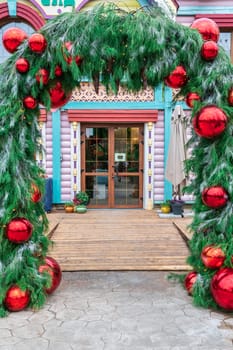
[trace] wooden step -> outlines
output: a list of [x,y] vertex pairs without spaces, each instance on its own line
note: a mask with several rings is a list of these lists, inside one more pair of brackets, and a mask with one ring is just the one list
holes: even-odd
[[58,261],[63,271],[104,270],[190,270],[190,267],[186,264],[186,260],[189,253],[186,245],[184,241],[170,219],[160,219],[157,215],[155,211],[135,210],[89,210],[86,214],[81,215],[77,214],[66,214],[62,213],[57,216],[55,221],[59,223],[52,237],[54,244],[49,253],[52,256]]

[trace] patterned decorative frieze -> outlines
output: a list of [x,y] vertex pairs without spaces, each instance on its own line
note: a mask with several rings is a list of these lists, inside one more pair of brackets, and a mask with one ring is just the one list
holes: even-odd
[[92,83],[85,82],[81,83],[79,88],[75,89],[72,94],[71,101],[86,102],[149,102],[154,101],[155,98],[153,89],[148,87],[148,88],[137,93],[132,93],[120,87],[117,96],[113,93],[107,94],[104,86],[100,84],[99,88],[99,92],[100,93],[96,94]]

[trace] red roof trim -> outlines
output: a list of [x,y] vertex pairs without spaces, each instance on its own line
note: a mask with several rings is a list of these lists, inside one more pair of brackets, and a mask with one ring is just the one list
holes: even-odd
[[39,15],[34,9],[28,6],[21,3],[17,3],[17,16],[22,18],[28,22],[35,30],[39,30],[45,23],[45,22],[44,18]]
[[233,28],[233,14],[197,14],[195,17],[196,19],[201,18],[209,18],[215,21],[218,26],[222,28],[229,28],[229,27]]
[[6,17],[9,17],[8,7],[7,3],[2,3],[4,4],[0,4],[0,19],[2,19]]
[[45,109],[40,109],[40,114],[38,120],[40,122],[46,122],[47,120],[47,113]]
[[158,118],[158,110],[68,110],[68,118],[69,122],[99,122],[103,123],[106,122],[111,123],[115,123],[144,122],[142,123],[149,122],[157,122]]

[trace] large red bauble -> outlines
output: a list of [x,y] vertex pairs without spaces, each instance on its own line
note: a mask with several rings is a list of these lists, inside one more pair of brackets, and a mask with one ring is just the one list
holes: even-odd
[[32,191],[31,200],[35,203],[39,202],[41,199],[42,195],[38,187],[34,184],[32,184]]
[[31,35],[31,36],[28,40],[28,44],[31,50],[36,53],[43,53],[46,48],[47,44],[47,42],[45,38],[42,34],[38,33],[35,33]]
[[24,98],[23,101],[24,106],[29,109],[35,109],[37,106],[37,102],[35,98],[31,96],[28,96]]
[[228,195],[225,189],[221,186],[214,186],[206,188],[202,192],[202,200],[205,205],[211,208],[215,208],[214,209],[223,207],[224,206],[225,206],[228,200]]
[[228,102],[230,106],[233,106],[233,89],[232,87],[229,91],[228,96]]
[[4,300],[4,303],[6,307],[9,311],[20,311],[28,306],[28,305],[30,301],[30,294],[28,290],[23,291],[16,285],[12,285],[8,290],[6,294],[6,296]]
[[205,41],[210,40],[217,42],[219,38],[220,32],[218,27],[216,23],[212,20],[208,18],[199,18],[201,19],[197,19],[192,23],[191,28],[196,29],[197,29],[200,34]]
[[64,47],[64,53],[63,53],[65,61],[70,65],[74,59],[76,63],[79,67],[80,66],[83,60],[80,56],[73,57],[71,54],[71,52],[73,45],[71,42],[65,42]]
[[223,264],[225,259],[225,255],[221,248],[220,247],[216,247],[212,245],[207,245],[209,246],[204,247],[201,254],[201,258],[203,263],[207,268],[214,269],[221,267]]
[[30,65],[27,59],[23,58],[19,58],[19,60],[18,58],[15,64],[15,66],[18,72],[22,73],[26,73],[29,69]]
[[17,50],[18,46],[26,39],[27,39],[27,35],[22,29],[13,27],[8,29],[3,33],[2,39],[3,43],[3,44],[5,48],[8,52],[13,53]]
[[6,236],[8,240],[14,243],[20,244],[25,242],[28,241],[32,234],[33,228],[32,224],[25,218],[18,217],[13,219],[7,224],[6,229]]
[[43,85],[47,85],[47,84],[49,80],[49,71],[43,68],[41,68],[36,74],[36,80],[39,84],[41,81]]
[[185,68],[182,66],[177,66],[173,72],[167,77],[166,77],[164,81],[166,85],[167,85],[170,87],[175,89],[180,88],[187,82],[187,74]]
[[197,93],[193,92],[191,92],[187,94],[186,99],[186,104],[191,108],[193,108],[194,104],[194,101],[200,101],[200,97]]
[[211,280],[211,292],[214,299],[217,304],[222,308],[223,308],[228,311],[232,311],[233,309],[233,269],[231,268],[223,268],[219,270],[218,270]]
[[71,94],[72,93],[66,93],[63,88],[61,82],[57,81],[56,81],[53,86],[49,89],[49,93],[51,102],[51,108],[58,108],[64,105],[69,101]]
[[203,43],[201,50],[201,54],[202,58],[203,58],[207,61],[211,61],[215,59],[218,54],[218,45],[213,41],[207,41]]
[[185,287],[189,294],[192,294],[193,290],[193,286],[195,283],[197,279],[197,273],[194,271],[191,272],[186,275],[184,283]]
[[210,106],[203,107],[193,119],[192,122],[195,132],[200,136],[206,138],[212,138],[218,136],[225,130],[227,123],[228,118],[227,117],[223,110],[214,105],[208,105]]
[[46,291],[49,294],[51,294],[59,285],[61,281],[62,275],[61,269],[59,265],[55,259],[47,256],[45,259],[45,264],[41,265],[39,268],[39,272],[41,273],[46,272],[50,274],[52,283],[51,282],[51,287],[47,288]]

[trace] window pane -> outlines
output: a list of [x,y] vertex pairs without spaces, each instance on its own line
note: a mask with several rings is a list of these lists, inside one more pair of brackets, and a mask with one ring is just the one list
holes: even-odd
[[224,32],[220,33],[219,45],[222,46],[229,56],[230,56],[231,48],[231,32]]

